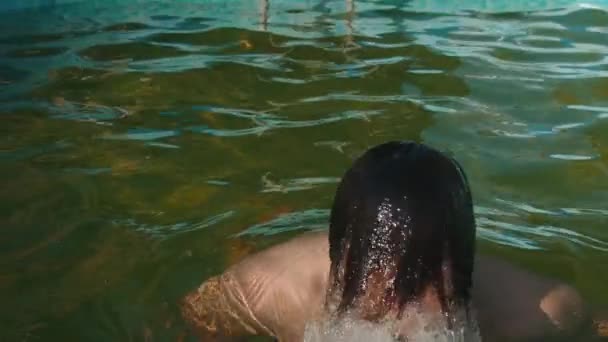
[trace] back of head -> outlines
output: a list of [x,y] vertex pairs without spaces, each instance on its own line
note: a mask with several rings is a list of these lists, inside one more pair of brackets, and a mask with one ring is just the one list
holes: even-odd
[[330,241],[331,279],[329,295],[336,298],[336,312],[340,313],[364,304],[359,302],[362,297],[370,298],[370,292],[376,303],[370,319],[378,318],[395,309],[399,314],[406,304],[416,301],[430,289],[436,293],[444,313],[452,312],[450,308],[468,306],[470,298],[471,279],[473,267],[475,236],[475,225],[470,191],[464,172],[455,160],[430,147],[412,142],[390,142],[372,148],[354,162],[343,178],[338,188],[331,213],[329,237]]

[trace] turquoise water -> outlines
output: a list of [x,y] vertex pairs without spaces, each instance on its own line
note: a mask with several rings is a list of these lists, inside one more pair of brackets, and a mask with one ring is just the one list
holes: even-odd
[[[491,12],[495,13],[506,12],[540,11],[572,7],[592,7],[601,8],[608,3],[604,0],[581,1],[577,0],[537,0],[533,1],[519,0],[510,1],[506,0],[472,0],[462,1],[450,0],[446,1],[434,0],[414,0],[410,1],[387,0],[370,2],[375,6],[379,4],[393,6],[423,12],[453,13],[465,10],[473,10],[481,12]],[[0,4],[0,10],[45,9],[56,7],[62,7],[67,4],[83,3],[83,0],[22,0],[18,2],[7,2]],[[154,3],[162,3],[176,5],[189,4],[218,5],[223,8],[225,1],[218,0],[158,0]],[[260,0],[257,4],[253,2],[232,2],[228,7],[235,9],[241,9],[250,10],[260,3],[264,6],[265,0]],[[111,0],[103,3],[118,4],[150,4],[149,0]],[[292,0],[274,0],[271,4],[291,7],[298,3]],[[305,1],[306,5],[315,5],[319,2]],[[80,11],[87,11],[86,6],[81,6]],[[212,12],[218,8],[205,7]]]
[[508,259],[539,274],[558,278],[577,287],[594,308],[608,308],[606,265],[608,261],[608,9],[607,1],[408,1],[261,1],[89,1],[85,2],[33,1],[0,5],[0,166],[0,302],[0,341],[58,341],[189,340],[174,304],[185,292],[247,254],[308,230],[325,229],[335,185],[352,160],[369,146],[393,139],[409,139],[431,144],[455,156],[466,169],[474,191],[480,250]]

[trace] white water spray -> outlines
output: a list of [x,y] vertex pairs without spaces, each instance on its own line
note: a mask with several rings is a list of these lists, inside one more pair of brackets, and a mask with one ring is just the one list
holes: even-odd
[[[376,323],[347,318],[321,320],[310,322],[306,325],[304,338],[304,342],[394,342],[398,341],[409,342],[481,342],[481,338],[476,323],[464,323],[452,329],[448,329],[445,325],[431,324],[424,324],[414,331],[408,331],[405,335],[396,333],[395,323],[388,322]],[[418,321],[426,320],[422,314]]]

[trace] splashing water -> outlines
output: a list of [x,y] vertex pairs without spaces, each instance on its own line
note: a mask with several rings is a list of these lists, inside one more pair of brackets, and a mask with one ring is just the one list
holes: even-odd
[[389,327],[384,325],[375,325],[368,322],[355,321],[347,319],[336,321],[317,321],[311,322],[306,326],[304,338],[304,342],[340,342],[353,341],[353,342],[362,341],[392,342],[396,340]]
[[[304,342],[366,342],[370,341],[377,342],[393,342],[397,341],[416,342],[481,342],[481,338],[476,323],[466,323],[452,329],[449,329],[443,325],[429,324],[422,325],[422,328],[407,333],[407,336],[396,336],[395,331],[395,324],[391,322],[374,323],[355,319],[348,317],[347,318],[319,320],[310,322],[306,325],[304,337]],[[424,315],[420,314],[418,319],[425,321]]]

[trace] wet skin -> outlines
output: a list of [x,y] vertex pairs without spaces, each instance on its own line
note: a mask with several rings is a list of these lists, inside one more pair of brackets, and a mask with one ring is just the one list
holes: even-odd
[[[219,340],[223,337],[253,334],[275,336],[281,341],[301,341],[306,322],[322,314],[330,263],[328,253],[327,233],[322,232],[303,235],[255,254],[232,266],[220,276],[209,279],[199,288],[185,297],[182,307],[184,317],[204,340],[212,337]],[[474,282],[472,294],[482,336],[485,341],[534,341],[567,338],[577,333],[587,320],[582,300],[576,290],[558,281],[536,275],[499,259],[478,255],[475,261]]]

